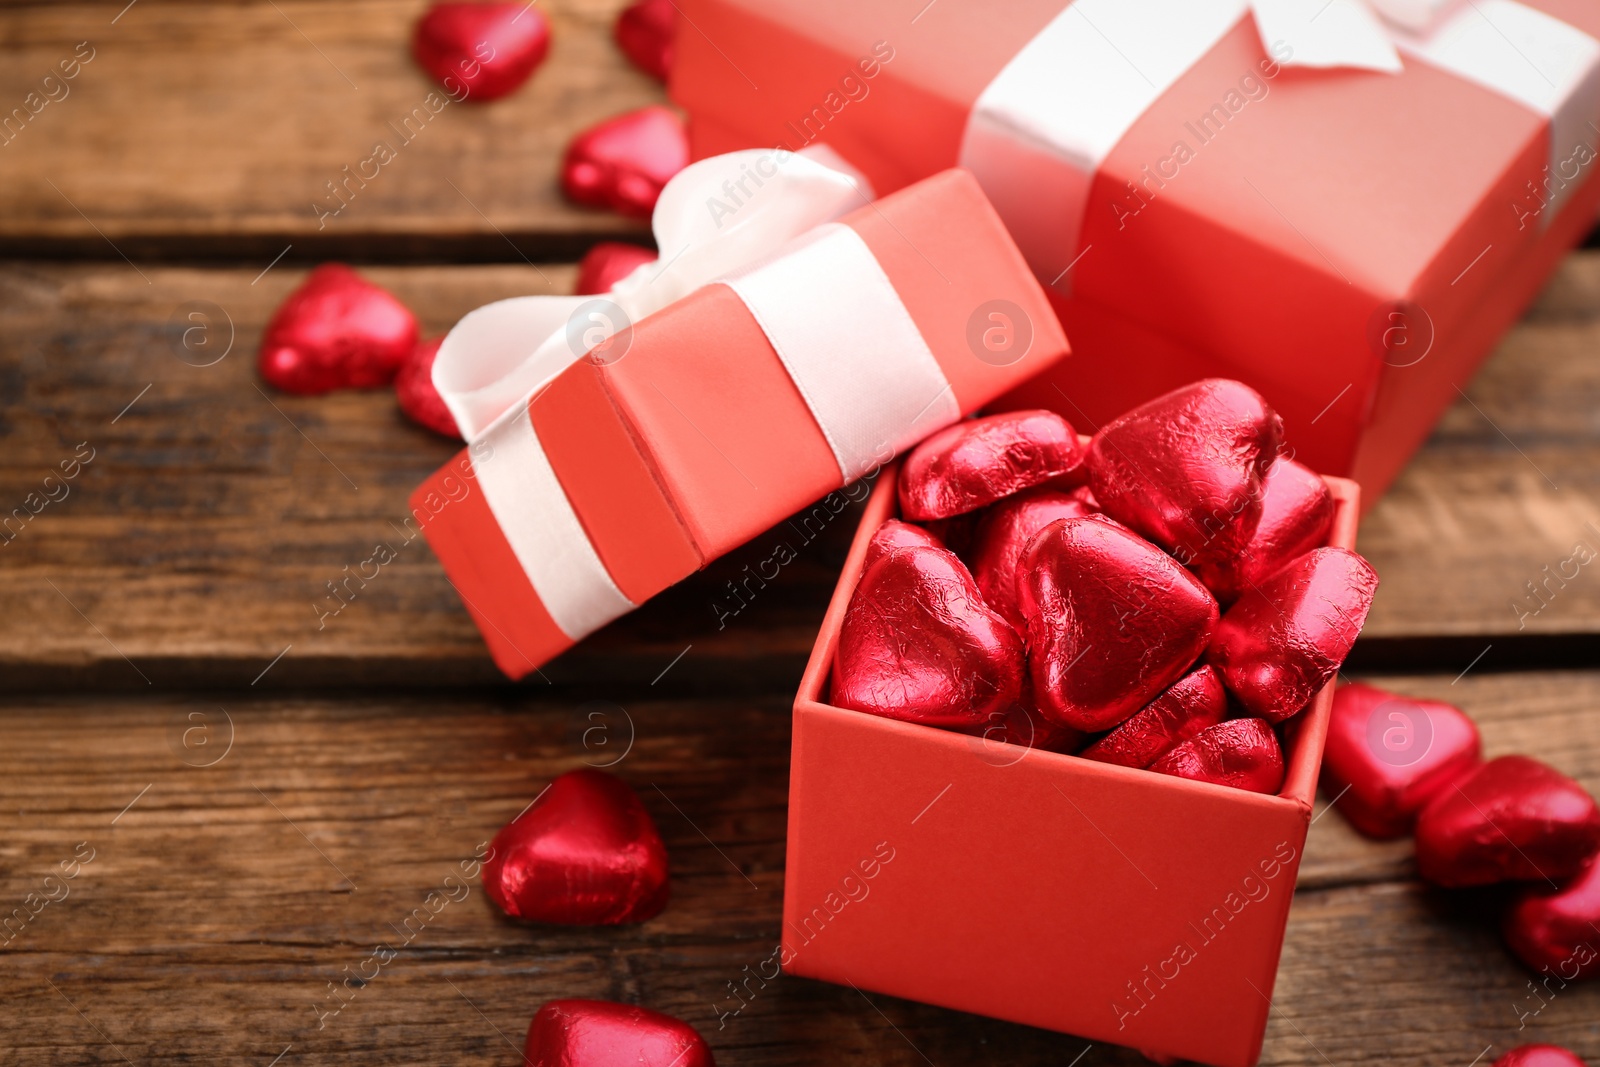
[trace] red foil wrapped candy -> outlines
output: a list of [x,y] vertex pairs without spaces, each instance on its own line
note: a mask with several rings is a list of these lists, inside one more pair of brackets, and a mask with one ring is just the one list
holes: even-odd
[[1029,686],[1025,684],[1020,698],[1004,715],[993,718],[982,734],[985,739],[1033,749],[1071,754],[1082,748],[1086,735],[1082,731],[1051,721],[1038,712]]
[[617,282],[626,277],[643,264],[656,262],[657,257],[654,252],[634,244],[623,242],[600,242],[593,246],[580,260],[575,291],[577,295],[599,294],[609,292]]
[[1280,744],[1271,726],[1259,718],[1242,718],[1227,721],[1208,728],[1195,737],[1174,747],[1149,767],[1154,772],[1274,795],[1283,785],[1285,766]]
[[1268,580],[1245,593],[1223,616],[1207,651],[1208,661],[1216,667],[1228,689],[1250,713],[1276,724],[1298,713],[1339,670],[1361,630],[1378,583],[1376,573],[1361,556],[1345,548],[1324,547],[1305,554]]
[[900,478],[899,497],[902,514],[909,520],[926,521],[967,513],[1022,490],[1073,473],[1082,467],[1084,451],[1073,428],[1060,416],[1048,411],[1017,411],[959,422],[928,437],[907,456]]
[[983,601],[972,578],[958,558],[941,548],[909,547],[890,550],[865,569],[854,592],[842,626],[832,674],[831,704],[930,726],[983,727],[996,713],[1003,714],[1020,698],[1025,660],[1021,636]]
[[1165,394],[1138,407],[1101,428],[1088,447],[1089,483],[1104,512],[1170,551],[1186,564],[1233,559],[1253,536],[1261,512],[1262,482],[1283,440],[1281,419],[1254,390],[1234,380],[1206,379]]
[[1578,875],[1600,849],[1600,808],[1578,783],[1535,759],[1513,755],[1491,760],[1426,805],[1416,823],[1416,852],[1419,872],[1426,880],[1447,888],[1476,886],[1511,880],[1555,882]]
[[1263,482],[1261,513],[1250,540],[1236,557],[1217,559],[1203,554],[1197,561],[1195,570],[1220,601],[1231,602],[1246,590],[1257,586],[1302,554],[1326,544],[1335,514],[1334,500],[1326,482],[1307,467],[1281,457],[1269,469]]
[[532,805],[497,834],[481,874],[487,893],[508,916],[536,922],[577,925],[603,925],[642,922],[661,912],[669,893],[667,852],[652,819],[633,791],[617,777],[596,769],[580,769],[562,775],[553,781]]
[[268,383],[289,393],[318,394],[340,388],[370,388],[389,384],[418,344],[418,323],[410,310],[390,293],[364,279],[344,264],[329,263],[316,267],[276,311],[264,330],[258,361],[259,372]]
[[681,117],[662,105],[652,105],[603,122],[579,134],[568,146],[561,168],[562,187],[568,197],[578,204],[610,209],[636,218],[649,218],[664,185],[689,163],[688,135]]
[[1214,670],[1208,666],[1203,666],[1184,677],[1107,735],[1080,753],[1084,758],[1134,768],[1146,768],[1175,746],[1196,736],[1208,728],[1222,722],[1227,713],[1226,693]]
[[527,3],[446,2],[433,4],[416,25],[412,46],[414,59],[455,98],[461,85],[466,87],[465,100],[489,101],[507,95],[521,86],[544,60],[550,44],[550,24],[543,12]]
[[1520,1046],[1511,1050],[1494,1062],[1493,1067],[1585,1067],[1584,1061],[1567,1049],[1557,1046],[1545,1044],[1531,1044]]
[[890,518],[881,525],[870,540],[863,561],[863,573],[880,558],[897,548],[920,547],[944,549],[944,544],[932,533],[919,526]]
[[562,999],[544,1003],[535,1014],[527,1034],[523,1067],[714,1067],[713,1057],[703,1038],[686,1023],[665,1014],[638,1007],[606,1001],[579,999]]
[[431,375],[433,365],[443,337],[419,343],[401,367],[395,379],[396,396],[402,412],[414,422],[447,437],[462,439],[455,421],[433,383]]
[[1445,703],[1402,696],[1358,682],[1340,687],[1334,698],[1322,765],[1325,789],[1338,796],[1336,807],[1359,832],[1379,840],[1404,836],[1412,830],[1418,814],[1429,801],[1472,771],[1480,761],[1480,739],[1474,723],[1459,709]]
[[1020,605],[1028,624],[1029,671],[1041,713],[1054,721],[1091,732],[1109,729],[1135,713],[1189,670],[1218,623],[1218,605],[1207,590],[1169,556],[1124,527],[1097,515],[1054,522],[1033,538],[1024,557],[1019,582]]
[[1027,627],[1018,603],[1018,577],[1019,563],[1031,538],[1056,519],[1084,517],[1094,512],[1077,496],[1048,487],[1036,487],[1001,500],[985,513],[978,526],[972,551],[974,577],[987,603],[1021,631]]
[[672,0],[637,0],[620,13],[614,26],[614,37],[619,47],[635,66],[663,82],[667,82],[672,66],[675,31],[675,9]]
[[1544,883],[1532,884],[1522,891],[1507,911],[1503,925],[1505,940],[1518,957],[1534,970],[1555,975],[1566,982],[1600,975],[1600,860],[1594,860],[1577,875],[1554,888]]

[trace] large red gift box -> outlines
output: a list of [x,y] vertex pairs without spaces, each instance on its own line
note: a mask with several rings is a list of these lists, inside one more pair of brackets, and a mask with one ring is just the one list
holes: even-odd
[[[751,273],[702,286],[644,318],[522,399],[412,494],[412,509],[502,671],[519,678],[610,620],[842,485],[875,471],[916,438],[986,404],[1067,353],[1067,342],[1039,286],[971,175],[953,169],[861,206],[757,262]],[[802,278],[784,267],[837,246],[854,253],[875,287],[851,277]],[[733,174],[801,165],[751,156]],[[873,423],[879,408],[889,411],[886,428]],[[917,372],[908,377],[883,370],[902,366]],[[843,381],[819,381],[824,370]]]
[[[1286,779],[1279,795],[1268,796],[883,718],[826,704],[836,643],[872,535],[896,510],[896,466],[885,470],[870,499],[801,683],[794,708],[781,964],[787,972],[1223,1067],[1248,1067],[1259,1058],[1293,891],[1310,819],[1334,689],[1332,681],[1286,729]],[[1337,508],[1329,544],[1354,546],[1360,490],[1347,479],[1327,478]]]
[[[1311,33],[1275,38],[1274,1],[1156,0],[1016,0],[999,11],[979,0],[942,0],[924,5],[851,0],[684,0],[671,92],[689,113],[695,156],[746,146],[828,144],[886,190],[957,163],[973,167],[1044,283],[1074,344],[1072,362],[1010,396],[1001,406],[1050,406],[1091,429],[1137,403],[1203,376],[1237,378],[1259,389],[1280,413],[1304,463],[1360,481],[1370,505],[1386,487],[1566,251],[1592,226],[1600,194],[1593,175],[1600,106],[1600,6],[1586,0],[1334,1],[1298,5]],[[1327,66],[1315,33],[1364,19],[1399,55],[1384,71]],[[1371,6],[1423,12],[1413,31],[1375,19]]]

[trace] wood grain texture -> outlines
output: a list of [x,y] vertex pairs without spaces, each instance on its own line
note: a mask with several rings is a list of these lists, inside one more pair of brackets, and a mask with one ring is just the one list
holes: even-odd
[[[571,134],[612,115],[664,99],[662,86],[630,67],[608,36],[621,0],[554,0],[538,6],[552,21],[552,52],[527,86],[489,107],[449,102],[434,115],[424,101],[439,90],[410,59],[410,34],[426,0],[360,0],[337,4],[295,0],[256,0],[219,4],[161,0],[120,1],[0,7],[0,113],[8,114],[84,41],[92,57],[30,120],[0,137],[0,241],[15,252],[62,242],[87,254],[115,258],[107,240],[138,260],[172,237],[228,242],[274,255],[286,242],[349,242],[377,234],[419,239],[477,234],[494,247],[510,234],[532,255],[560,236],[642,231],[640,224],[566,204],[555,181],[560,157]],[[340,183],[381,141],[396,153],[369,182],[351,187],[342,212],[323,221],[312,204],[340,207],[326,183]],[[405,123],[418,107],[425,118]]]
[[[0,267],[0,379],[14,401],[0,411],[0,516],[25,509],[0,543],[0,664],[19,685],[245,686],[287,648],[262,685],[460,684],[498,678],[456,596],[422,540],[404,541],[407,493],[452,452],[451,444],[405,422],[386,390],[299,399],[260,389],[253,364],[261,327],[303,272],[134,267],[125,265]],[[1589,354],[1600,340],[1600,255],[1583,252],[1570,258],[1532,315],[1516,329],[1362,529],[1360,544],[1383,578],[1366,632],[1368,648],[1396,640],[1412,666],[1457,671],[1496,640],[1483,665],[1504,668],[1512,637],[1600,634],[1600,584],[1586,566],[1524,618],[1511,607],[1524,584],[1564,561],[1600,518],[1600,374]],[[579,684],[600,674],[645,687],[688,646],[664,685],[781,691],[799,676],[856,520],[851,508],[830,518],[814,541],[784,523],[560,658],[531,684]],[[370,269],[369,275],[414,306],[429,332],[441,332],[469,309],[497,297],[569,289],[571,268],[523,266]],[[381,541],[399,556],[334,617],[327,585],[372,554]],[[65,498],[28,517],[27,496],[84,442],[95,452]],[[798,557],[742,606],[727,590],[782,542]],[[1404,643],[1441,634],[1469,643],[1429,652]],[[215,365],[204,364],[231,333],[232,349]]]
[[1593,357],[1600,343],[1600,256],[1584,251],[1567,258],[1527,317],[1507,336],[1474,381],[1458,383],[1464,394],[1447,412],[1430,440],[1362,526],[1360,548],[1377,563],[1382,583],[1367,632],[1386,637],[1597,634],[1600,623],[1600,572],[1571,560],[1579,542],[1600,556],[1600,365]]
[[[0,662],[17,684],[47,688],[76,681],[122,686],[248,685],[283,649],[294,646],[260,683],[364,685],[378,680],[446,684],[499,679],[452,587],[408,519],[408,492],[459,447],[404,421],[387,390],[300,399],[259,388],[253,359],[264,319],[300,277],[299,273],[166,269],[94,267],[16,267],[0,271],[0,378],[16,399],[1,412],[0,499],[23,511],[0,538]],[[604,674],[646,685],[693,643],[669,680],[695,679],[722,687],[796,681],[854,526],[854,510],[830,518],[812,543],[790,528],[766,535],[604,632],[531,684]],[[498,297],[569,289],[571,269],[527,266],[368,271],[417,310],[427,332],[439,332],[472,307]],[[796,547],[798,558],[741,609],[725,585],[771,553],[779,538]],[[29,495],[85,442],[94,454],[62,498],[30,516]],[[371,556],[380,542],[398,555],[339,612],[327,586]],[[233,350],[211,366],[209,361],[231,327]],[[211,303],[192,324],[185,316],[198,300]]]
[[[0,805],[10,826],[0,849],[0,901],[9,912],[87,841],[94,858],[4,945],[5,1063],[121,1063],[110,1042],[135,1063],[268,1062],[289,1046],[297,1063],[508,1064],[537,1003],[576,994],[634,1001],[674,1013],[703,1030],[722,1064],[893,1064],[1070,1063],[1084,1041],[801,979],[783,978],[739,1001],[726,988],[773,950],[780,920],[788,746],[787,700],[548,700],[532,693],[509,698],[145,696],[12,699],[0,714]],[[1517,1041],[1528,976],[1497,943],[1492,896],[1439,894],[1416,885],[1392,848],[1360,842],[1331,814],[1315,823],[1290,925],[1263,1064],[1324,1063],[1467,1064],[1491,1042],[1501,1050]],[[673,901],[660,917],[634,929],[559,929],[500,920],[474,881],[448,877],[557,772],[612,760],[660,825],[673,861]],[[1390,679],[1396,690],[1454,697],[1482,723],[1490,751],[1531,751],[1600,789],[1600,733],[1588,711],[1600,695],[1600,674],[1571,673]],[[1600,986],[1562,990],[1521,1033],[1600,1056]],[[400,952],[363,986],[330,993],[382,943]],[[1097,1046],[1083,1064],[1138,1064],[1133,1052]],[[459,898],[428,909],[432,891]]]

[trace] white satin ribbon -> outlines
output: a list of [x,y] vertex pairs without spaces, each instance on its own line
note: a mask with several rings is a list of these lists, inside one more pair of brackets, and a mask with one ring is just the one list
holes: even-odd
[[882,267],[856,231],[832,221],[870,199],[870,188],[830,150],[802,154],[752,150],[710,158],[686,168],[665,186],[652,221],[666,264],[645,264],[616,285],[594,323],[570,324],[575,312],[596,297],[523,297],[492,303],[465,316],[442,343],[434,368],[434,382],[469,441],[484,439],[492,446],[471,457],[489,508],[545,609],[566,636],[578,640],[635,607],[610,576],[555,474],[531,420],[529,405],[535,393],[598,341],[704,285],[721,281],[740,297],[779,355],[831,449],[844,484],[859,478],[907,445],[961,417],[950,384]]
[[[1572,26],[1512,0],[1076,0],[1062,11],[1002,69],[980,95],[968,117],[960,163],[975,173],[1035,270],[1046,281],[1065,289],[1063,277],[1083,251],[1080,234],[1090,186],[1101,165],[1142,114],[1248,13],[1253,14],[1264,47],[1281,66],[1340,67],[1399,73],[1402,52],[1515,100],[1551,120],[1550,155],[1553,170],[1597,143],[1594,121],[1600,108],[1600,42]],[[1545,226],[1557,215],[1553,209],[1539,215]],[[1569,180],[1558,198],[1576,189]]]
[[1133,124],[1233,27],[1245,13],[1245,0],[1078,0],[1063,10],[1008,62],[978,97],[970,114],[961,147],[960,164],[976,175],[1027,260],[1047,283],[1057,284],[1080,252],[1080,234],[1093,177]]
[[816,228],[776,258],[735,273],[724,282],[741,298],[773,345],[830,446],[845,484],[864,476],[900,450],[962,417],[948,380],[875,257],[855,229],[832,222]]
[[619,589],[593,547],[562,488],[533,427],[527,404],[517,404],[482,437],[491,447],[471,454],[478,482],[506,540],[541,601],[558,627],[575,641],[636,607]]

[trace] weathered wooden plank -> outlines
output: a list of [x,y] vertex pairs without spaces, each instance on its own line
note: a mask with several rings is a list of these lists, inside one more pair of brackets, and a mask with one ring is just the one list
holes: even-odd
[[1466,394],[1447,411],[1437,431],[1362,527],[1360,547],[1379,565],[1382,585],[1369,622],[1369,633],[1386,637],[1594,634],[1600,630],[1600,582],[1583,560],[1600,556],[1600,364],[1593,358],[1600,341],[1600,256],[1582,252],[1567,259],[1526,319],[1513,330],[1474,381],[1457,383]]
[[[131,257],[172,253],[171,237],[275,255],[288,242],[308,246],[394,235],[441,239],[475,236],[505,259],[502,231],[530,250],[550,247],[551,236],[640,231],[639,224],[565,203],[555,180],[560,157],[571,134],[603,118],[665,98],[661,86],[629,66],[609,38],[619,0],[559,0],[539,5],[553,23],[551,55],[523,90],[493,103],[454,102],[410,60],[410,33],[426,0],[364,0],[335,4],[306,0],[260,0],[218,5],[162,0],[0,6],[0,115],[33,100],[39,112],[0,135],[1,244],[13,254],[62,248],[115,259],[108,241]],[[383,142],[395,157],[364,182],[359,165]],[[346,166],[358,175],[341,199],[329,191],[347,180]],[[59,78],[62,61],[77,62],[75,78]],[[375,246],[393,252],[405,243],[393,240]]]
[[[95,452],[65,496],[0,537],[0,664],[17,684],[246,685],[291,644],[261,684],[491,681],[496,677],[459,602],[425,545],[403,540],[408,490],[452,452],[450,444],[404,422],[385,391],[301,399],[258,390],[252,362],[262,323],[301,274],[290,270],[227,270],[13,265],[0,270],[0,375],[9,401],[0,413],[0,515],[12,515],[83,442]],[[1587,353],[1600,336],[1600,255],[1572,256],[1530,319],[1517,328],[1362,530],[1361,545],[1384,579],[1366,631],[1377,644],[1453,635],[1463,645],[1432,654],[1435,669],[1459,670],[1492,643],[1483,666],[1504,667],[1520,622],[1528,635],[1600,634],[1600,586],[1585,567],[1524,619],[1510,605],[1524,583],[1565,559],[1590,522],[1599,522],[1600,377]],[[556,661],[546,679],[581,684],[598,673],[648,684],[687,646],[693,649],[670,674],[672,684],[757,685],[796,678],[835,580],[855,512],[846,510],[811,543],[783,525]],[[566,291],[571,268],[525,266],[375,269],[368,273],[410,302],[435,333],[481,302],[517,293]],[[379,542],[394,545],[399,557],[335,616],[327,585],[370,556]],[[233,348],[212,367],[178,343],[195,300],[216,305],[208,337],[220,344],[232,326]],[[799,557],[741,603],[726,588],[773,554],[783,540]]]
[[[202,695],[10,699],[0,711],[0,804],[10,817],[0,852],[0,898],[9,910],[37,891],[57,895],[3,945],[7,1063],[120,1063],[110,1042],[135,1063],[267,1062],[287,1048],[303,1063],[507,1063],[537,1003],[564,994],[635,1000],[680,1015],[703,1030],[724,1064],[947,1064],[1071,1062],[1084,1041],[794,978],[753,987],[742,1009],[727,987],[769,955],[779,933],[789,720],[783,697],[711,701],[547,700],[534,693],[503,699],[368,695],[340,700]],[[1500,1049],[1518,1039],[1519,1012],[1540,1007],[1492,929],[1493,896],[1436,894],[1417,885],[1387,849],[1350,837],[1333,813],[1315,824],[1288,936],[1263,1063],[1467,1064],[1492,1041]],[[448,876],[560,770],[612,762],[656,818],[672,854],[673,901],[660,917],[639,927],[609,930],[556,929],[499,920],[473,880]],[[1455,697],[1483,724],[1490,751],[1532,751],[1600,788],[1600,732],[1587,713],[1600,693],[1600,674],[1576,673],[1390,679],[1395,689]],[[1600,1054],[1600,987],[1560,990],[1521,1035],[1570,1044],[1589,1057]],[[1083,1062],[1134,1064],[1134,1054],[1098,1046]],[[459,897],[422,919],[415,914],[433,890]],[[73,879],[44,884],[61,863],[88,855]],[[380,943],[400,951],[380,969],[366,962]],[[371,980],[335,995],[347,967]]]
[[[246,685],[292,644],[264,683],[362,684],[403,678],[440,683],[498,678],[452,587],[408,520],[408,492],[459,447],[405,422],[387,391],[298,398],[259,389],[253,360],[262,324],[300,273],[163,269],[132,268],[15,267],[0,272],[0,368],[9,398],[1,417],[0,500],[21,513],[0,537],[0,662],[18,684],[54,686],[70,674],[115,685]],[[832,518],[815,544],[793,530],[766,535],[590,642],[565,670],[589,678],[599,656],[607,676],[649,683],[690,644],[696,646],[673,673],[691,677],[707,659],[718,663],[717,685],[745,683],[742,664],[796,679],[854,524],[849,513]],[[521,266],[369,271],[416,309],[429,332],[441,332],[472,307],[498,297],[569,289],[571,268]],[[733,600],[725,585],[768,557],[781,537],[798,555],[771,585]],[[341,608],[327,586],[371,556],[380,542],[398,556]],[[42,480],[81,451],[89,460],[63,490]],[[202,340],[221,350],[232,330],[233,346],[218,362]],[[62,498],[37,508],[45,490]]]

